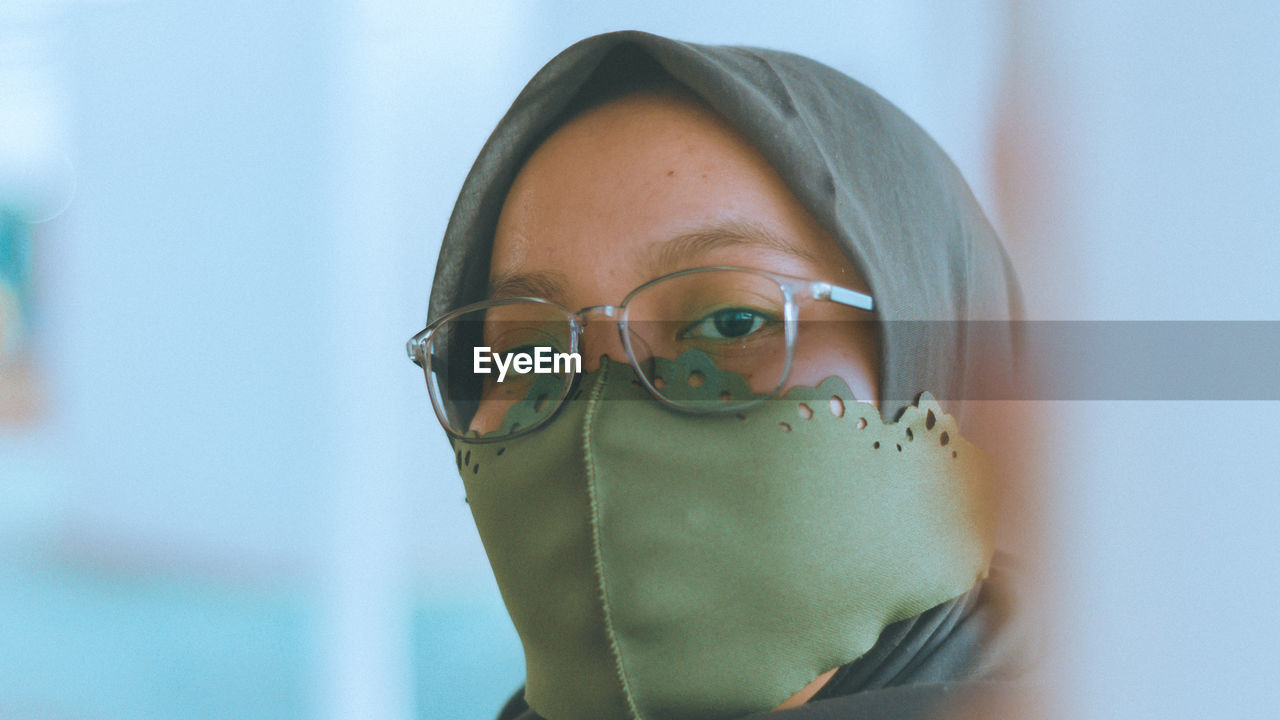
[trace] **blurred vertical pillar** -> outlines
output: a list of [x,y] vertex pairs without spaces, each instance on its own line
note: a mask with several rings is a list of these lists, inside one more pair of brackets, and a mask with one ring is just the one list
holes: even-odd
[[301,327],[298,339],[299,361],[328,364],[328,383],[316,389],[318,403],[332,404],[333,484],[330,508],[330,541],[321,562],[324,590],[319,630],[321,651],[318,695],[323,717],[333,720],[405,720],[413,715],[410,675],[410,600],[408,591],[406,474],[392,440],[383,433],[398,410],[387,379],[403,368],[394,340],[405,333],[396,321],[398,299],[392,288],[400,272],[396,147],[403,68],[399,67],[407,37],[400,31],[407,3],[390,0],[339,0],[337,7],[331,138],[331,261],[327,336],[311,337]]
[[[1052,64],[1045,59],[1046,29],[1036,22],[1034,6],[1023,0],[1006,0],[1004,55],[990,136],[989,157],[994,203],[988,210],[1018,275],[1023,297],[1023,320],[1071,319],[1070,290],[1079,286],[1081,269],[1077,251],[1060,217],[1069,205],[1059,173],[1064,149],[1054,110],[1057,99]],[[1055,478],[1064,460],[1056,455],[1059,446],[1050,440],[1060,432],[1053,402],[1020,400],[985,402],[986,425],[996,428],[991,441],[1006,465],[1003,513],[1004,547],[1020,551],[1032,581],[1028,589],[1040,594],[1039,603],[1051,596],[1052,548],[1045,547],[1048,525],[1054,520],[1047,507]],[[1023,358],[1022,377],[1038,378],[1038,369],[1025,366]]]
[[335,468],[320,631],[322,654],[318,693],[324,718],[395,720],[431,714],[442,685],[470,686],[471,677],[417,678],[412,641],[415,604],[425,598],[466,596],[480,576],[485,590],[492,584],[455,474],[452,452],[431,411],[423,376],[406,358],[403,343],[423,326],[436,253],[461,182],[488,132],[525,79],[511,56],[522,52],[527,7],[499,0],[483,0],[465,5],[413,0],[338,0],[332,126],[332,204],[329,334],[318,343],[299,336],[300,360],[310,357],[329,365],[330,379],[317,402],[332,403]]
[[[1026,0],[1005,0],[1005,40],[999,92],[991,128],[990,163],[994,203],[989,209],[1018,276],[1023,295],[1023,319],[1031,321],[1075,319],[1073,297],[1080,284],[1083,270],[1076,242],[1062,216],[1074,206],[1061,173],[1067,150],[1059,121],[1061,84],[1051,55],[1053,26],[1045,23],[1042,4]],[[1058,658],[1053,640],[1060,632],[1061,554],[1066,551],[1055,542],[1060,516],[1059,495],[1071,482],[1062,478],[1074,468],[1062,406],[1050,401],[1021,400],[984,402],[989,426],[996,428],[994,444],[1002,467],[1002,546],[1015,553],[1023,571],[1022,600],[1036,617],[1037,632],[1045,645],[1035,673],[1043,684],[1017,713],[1026,717],[1053,717],[1063,683],[1056,678]],[[1021,378],[1038,378],[1045,369],[1028,366],[1030,358],[1021,358]]]

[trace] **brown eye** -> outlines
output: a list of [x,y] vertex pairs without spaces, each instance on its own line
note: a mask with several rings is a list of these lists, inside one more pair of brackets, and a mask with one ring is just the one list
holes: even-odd
[[727,308],[710,313],[680,332],[679,339],[700,339],[729,340],[743,338],[765,327],[773,318],[756,310],[740,307],[738,308]]

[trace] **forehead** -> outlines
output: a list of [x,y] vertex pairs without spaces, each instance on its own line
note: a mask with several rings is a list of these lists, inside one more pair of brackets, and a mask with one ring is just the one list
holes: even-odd
[[535,294],[582,305],[617,302],[625,290],[665,272],[706,264],[741,264],[812,276],[859,287],[851,266],[824,229],[809,214],[761,154],[714,112],[694,101],[669,93],[642,93],[618,99],[579,115],[552,134],[528,159],[508,192],[497,226],[490,269],[491,290],[519,279],[525,286],[507,294]]

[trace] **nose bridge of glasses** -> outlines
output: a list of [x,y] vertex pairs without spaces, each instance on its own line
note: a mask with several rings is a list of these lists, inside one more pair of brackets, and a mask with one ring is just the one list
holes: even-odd
[[600,315],[604,317],[616,319],[621,315],[621,307],[613,305],[596,305],[583,308],[572,316],[578,321],[580,325],[585,326],[588,322],[587,318],[592,315]]
[[[622,307],[613,305],[596,305],[583,308],[572,316],[579,335],[578,350],[584,361],[584,370],[590,371],[596,368],[602,355],[608,355],[612,360],[626,362],[626,353],[621,341],[621,334],[617,328],[622,315]],[[614,321],[602,323],[593,321],[596,316]]]

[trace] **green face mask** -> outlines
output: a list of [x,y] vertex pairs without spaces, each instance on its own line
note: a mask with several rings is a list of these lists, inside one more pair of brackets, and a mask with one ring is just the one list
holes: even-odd
[[[549,720],[715,720],[773,708],[824,672],[852,661],[872,647],[885,625],[909,618],[967,591],[986,570],[993,549],[986,472],[980,452],[961,438],[952,420],[927,393],[895,423],[884,423],[873,406],[856,403],[845,383],[835,378],[736,413],[701,415],[672,412],[639,386],[631,367],[603,360],[549,423],[529,435],[491,445],[454,441],[470,507],[526,655],[526,702]],[[699,377],[699,389],[711,398],[732,378]]]

